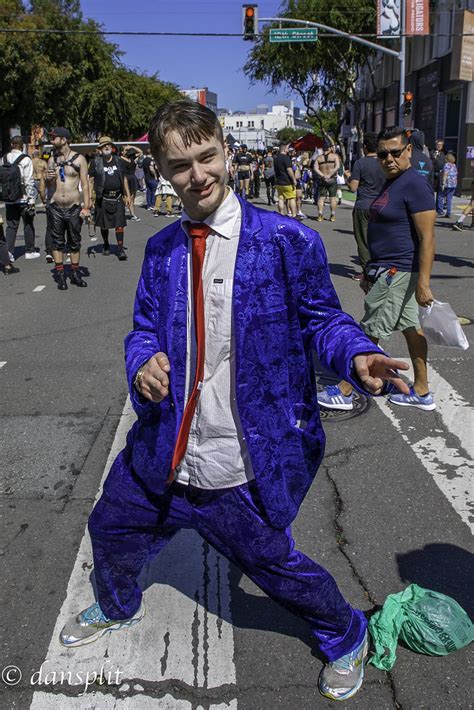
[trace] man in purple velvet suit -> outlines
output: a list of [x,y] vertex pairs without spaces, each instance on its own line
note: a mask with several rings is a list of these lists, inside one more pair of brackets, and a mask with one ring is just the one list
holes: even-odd
[[150,144],[161,175],[171,182],[184,206],[182,218],[153,236],[148,242],[136,297],[133,330],[125,340],[126,362],[131,399],[138,418],[127,438],[127,445],[115,460],[89,521],[98,601],[66,624],[59,639],[67,648],[89,643],[110,630],[129,627],[143,618],[142,592],[136,580],[149,555],[156,555],[180,528],[192,528],[247,575],[272,598],[307,621],[327,661],[319,678],[319,690],[336,701],[351,697],[361,685],[368,642],[365,616],[345,601],[326,569],[296,550],[290,528],[324,454],[324,434],[320,423],[311,353],[314,348],[321,363],[366,393],[379,395],[387,381],[408,392],[394,369],[407,366],[382,354],[349,315],[343,313],[329,277],[325,253],[319,235],[297,221],[255,208],[227,188],[222,130],[214,113],[194,102],[180,101],[161,107],[149,128]]

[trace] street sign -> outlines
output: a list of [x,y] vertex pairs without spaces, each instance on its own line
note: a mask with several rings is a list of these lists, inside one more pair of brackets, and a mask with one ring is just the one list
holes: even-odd
[[313,42],[318,40],[318,28],[289,28],[285,29],[279,28],[281,29],[270,29],[269,34],[270,43],[283,42]]

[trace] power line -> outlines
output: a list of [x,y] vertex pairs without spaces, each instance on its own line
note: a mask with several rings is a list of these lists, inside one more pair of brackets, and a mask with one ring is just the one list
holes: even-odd
[[[10,34],[14,33],[25,34],[49,34],[72,35],[105,35],[128,36],[164,36],[187,37],[244,37],[243,33],[216,33],[176,32],[154,32],[132,31],[78,30],[42,29],[18,28],[0,28],[0,34]],[[409,38],[418,36],[444,37],[465,37],[474,36],[474,33],[439,33],[437,32],[424,35],[404,35]],[[381,37],[374,33],[358,33],[357,36],[362,37],[384,39],[399,39],[400,35],[391,38],[385,37]],[[334,38],[333,33],[323,33],[319,32],[317,37],[329,37]]]

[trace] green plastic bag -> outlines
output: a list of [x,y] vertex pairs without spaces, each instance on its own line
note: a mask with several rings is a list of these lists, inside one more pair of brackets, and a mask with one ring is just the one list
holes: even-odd
[[388,596],[381,610],[375,613],[369,621],[369,629],[375,649],[375,655],[368,661],[379,669],[389,671],[394,665],[396,658],[396,649],[399,638],[410,650],[427,655],[442,656],[466,646],[474,639],[473,624],[464,609],[452,598],[437,592],[421,588],[415,584],[412,584],[402,592]]

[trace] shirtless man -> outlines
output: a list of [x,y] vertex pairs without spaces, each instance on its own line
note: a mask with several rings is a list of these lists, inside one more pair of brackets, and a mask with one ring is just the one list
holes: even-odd
[[[71,137],[69,130],[62,127],[57,127],[48,132],[54,149],[54,153],[48,162],[48,168],[46,174],[46,184],[53,187],[52,194],[47,210],[48,225],[51,230],[53,242],[53,254],[58,290],[64,290],[68,288],[64,271],[64,262],[65,233],[67,229],[68,248],[71,254],[71,266],[72,270],[71,283],[85,288],[87,284],[82,278],[79,271],[80,250],[81,242],[81,220],[90,218],[90,196],[87,163],[84,157],[72,151],[69,145]],[[81,185],[83,206],[81,210],[81,195],[79,191],[79,181]]]
[[318,176],[319,180],[318,213],[317,221],[322,222],[324,218],[323,215],[326,196],[330,197],[330,211],[331,209],[330,221],[334,223],[337,201],[337,180],[336,176],[340,167],[340,159],[333,146],[326,140],[323,146],[323,154],[318,157],[314,164],[314,173]]
[[47,161],[44,160],[40,154],[39,150],[34,150],[32,155],[33,171],[33,176],[36,193],[36,198],[39,194],[44,204],[45,204],[40,188],[46,172],[47,168]]

